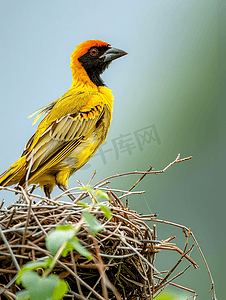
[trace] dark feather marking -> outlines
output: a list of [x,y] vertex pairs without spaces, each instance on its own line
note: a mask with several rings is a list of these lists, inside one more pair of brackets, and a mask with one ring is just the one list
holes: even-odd
[[54,122],[51,127],[50,132],[50,136],[52,136],[58,124],[56,123],[58,122]]
[[27,154],[30,147],[34,139],[35,134],[33,134],[33,135],[28,141],[22,154],[21,157]]
[[1,182],[0,186],[4,186],[4,184],[5,184],[14,176],[13,172],[11,175],[7,176],[7,178]]
[[110,47],[106,46],[101,46],[99,47],[94,47],[98,49],[98,51],[99,51],[97,56],[94,56],[90,55],[90,49],[94,48],[92,47],[90,48],[87,53],[80,57],[78,60],[82,65],[86,71],[91,81],[97,86],[106,86],[100,76],[105,70],[109,65],[110,64],[109,60],[107,63],[98,58],[105,53],[105,51]]

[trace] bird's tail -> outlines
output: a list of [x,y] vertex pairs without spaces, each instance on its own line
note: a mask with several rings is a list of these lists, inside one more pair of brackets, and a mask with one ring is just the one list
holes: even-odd
[[20,182],[21,179],[25,177],[26,173],[26,156],[23,156],[19,159],[10,167],[3,173],[0,176],[0,186],[9,186],[17,183]]

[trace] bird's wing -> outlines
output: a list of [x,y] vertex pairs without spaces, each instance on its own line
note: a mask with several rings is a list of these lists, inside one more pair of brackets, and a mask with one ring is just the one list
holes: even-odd
[[101,117],[104,111],[104,102],[102,97],[97,93],[85,92],[81,94],[68,93],[68,96],[63,98],[63,100],[59,99],[52,109],[39,125],[35,134],[29,141],[24,151],[23,155],[27,154],[27,163],[31,165],[31,177],[33,172],[35,176],[39,175],[49,168],[57,164],[71,153],[81,142],[84,139],[92,133],[96,127],[96,123]]

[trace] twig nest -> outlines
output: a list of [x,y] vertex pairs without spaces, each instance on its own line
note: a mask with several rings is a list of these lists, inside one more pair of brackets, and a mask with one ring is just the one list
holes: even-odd
[[[91,212],[102,226],[102,230],[94,236],[90,231],[88,226],[84,223],[81,227],[76,236],[80,242],[92,255],[94,259],[90,260],[74,251],[65,257],[59,257],[60,263],[57,263],[53,271],[56,274],[62,279],[67,281],[72,291],[79,294],[80,288],[85,298],[93,290],[101,296],[102,295],[101,282],[101,277],[104,278],[106,286],[108,286],[108,296],[110,300],[120,296],[123,299],[133,299],[133,297],[141,297],[151,293],[153,281],[153,274],[155,271],[154,262],[156,238],[153,230],[148,227],[140,215],[126,207],[115,199],[115,201],[105,203],[110,209],[112,217],[108,220],[102,210],[98,207],[93,207]],[[8,242],[8,246],[1,238],[0,247],[0,281],[2,286],[6,286],[17,272],[15,265],[15,261],[21,266],[31,261],[43,260],[52,254],[46,249],[45,238],[52,230],[59,225],[69,223],[73,226],[80,222],[84,208],[76,204],[64,202],[60,202],[52,203],[47,199],[40,201],[36,204],[32,203],[29,211],[29,205],[25,199],[21,199],[7,209],[1,210],[0,217],[0,222],[2,231]],[[15,283],[10,286],[9,292],[14,293],[19,290]],[[13,253],[12,255],[9,250],[9,246]],[[91,295],[96,299],[97,295]],[[155,217],[150,214],[149,218]],[[30,218],[28,215],[30,210]]]
[[[54,230],[61,225],[70,224],[71,227],[76,229],[76,237],[83,249],[90,254],[88,258],[74,250],[70,250],[64,255],[60,255],[56,258],[56,263],[51,271],[67,282],[70,288],[65,298],[70,297],[77,299],[125,299],[153,299],[169,284],[173,284],[169,278],[184,257],[197,269],[198,265],[187,255],[192,248],[186,250],[190,235],[190,231],[186,238],[185,246],[183,251],[170,242],[174,237],[169,238],[163,241],[158,241],[156,236],[155,223],[151,229],[145,222],[150,221],[157,222],[156,215],[143,215],[139,214],[123,204],[120,199],[112,190],[108,190],[109,201],[96,204],[92,196],[92,204],[78,204],[59,200],[55,201],[29,193],[22,189],[21,195],[17,201],[6,209],[0,209],[0,283],[0,292],[8,299],[15,299],[15,294],[24,287],[15,283],[16,276],[21,267],[29,262],[41,261],[54,256],[46,243]],[[154,265],[155,258],[161,249],[172,250],[180,254],[178,262],[169,271],[159,272]],[[98,230],[94,233],[84,217],[85,213],[89,212],[96,223]],[[81,192],[77,199],[83,199],[90,193],[86,191]],[[41,277],[45,271],[40,268],[36,270]],[[109,219],[103,205],[112,213]],[[175,276],[183,275],[184,270]],[[93,192],[96,196],[101,191]],[[34,201],[39,198],[39,202]]]

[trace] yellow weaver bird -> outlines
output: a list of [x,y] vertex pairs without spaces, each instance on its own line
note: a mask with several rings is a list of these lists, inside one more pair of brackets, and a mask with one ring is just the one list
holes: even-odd
[[66,189],[68,179],[74,172],[80,168],[91,158],[98,148],[105,140],[109,129],[112,116],[113,100],[113,96],[110,89],[105,86],[100,76],[112,61],[128,53],[112,47],[108,43],[97,40],[89,40],[76,47],[71,56],[71,65],[73,81],[70,89],[60,98],[35,112],[30,117],[39,112],[33,123],[33,125],[44,112],[45,116],[40,123],[35,133],[30,139],[25,147],[21,157],[8,169],[0,175],[0,186],[8,186],[19,183],[22,187],[26,184],[39,184],[44,190],[46,196],[50,198],[50,195],[55,185],[64,190]]

